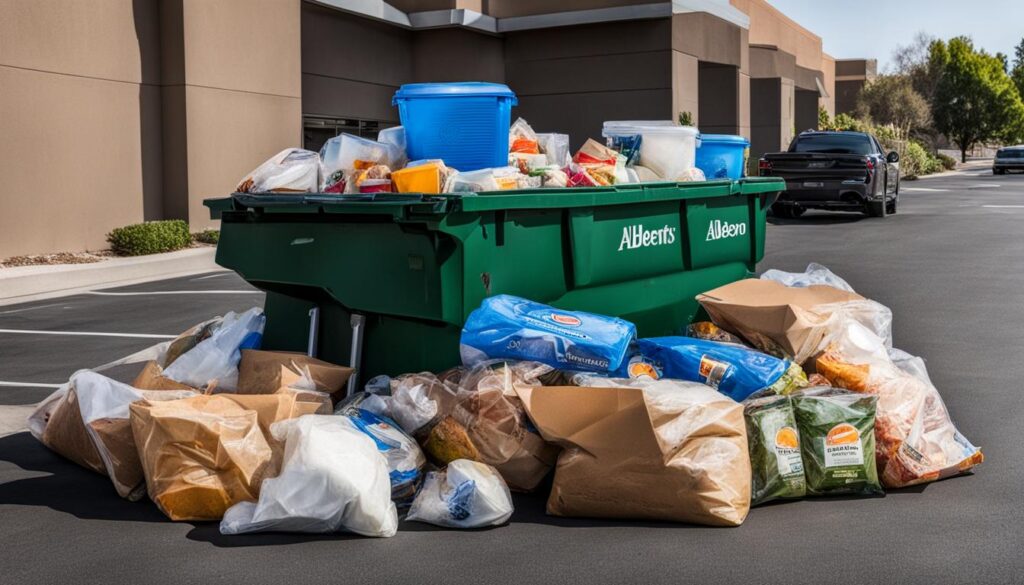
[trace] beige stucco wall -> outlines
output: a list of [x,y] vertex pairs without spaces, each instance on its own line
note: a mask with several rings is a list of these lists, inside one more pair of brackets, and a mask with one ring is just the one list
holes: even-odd
[[750,17],[750,43],[756,45],[771,45],[795,56],[797,65],[817,70],[821,66],[822,52],[821,38],[805,28],[763,0],[730,0],[732,4]]
[[836,63],[833,57],[823,52],[822,57],[821,69],[823,76],[823,84],[829,96],[820,98],[820,103],[832,117],[835,115],[835,93],[836,71]]

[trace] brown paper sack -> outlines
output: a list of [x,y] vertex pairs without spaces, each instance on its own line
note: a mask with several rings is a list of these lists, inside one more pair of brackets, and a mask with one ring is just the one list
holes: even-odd
[[[298,353],[277,351],[243,350],[239,368],[238,394],[271,394],[297,385],[308,373],[308,382],[312,382],[313,388],[304,387],[299,389],[334,395],[343,389],[354,369],[337,365]],[[305,397],[309,401],[315,395]]]
[[740,336],[765,353],[793,360],[802,366],[819,351],[827,330],[823,325],[827,315],[813,313],[811,309],[820,304],[864,300],[862,296],[825,285],[815,285],[804,288],[786,286],[772,280],[744,279],[698,295],[697,299],[717,326]]
[[624,387],[546,387],[516,388],[527,411],[543,437],[565,447],[557,462],[552,490],[547,503],[547,513],[560,516],[669,520],[717,526],[740,526],[749,511],[751,492],[751,473],[742,405],[704,385],[666,380],[650,383],[646,388]]
[[155,361],[149,361],[135,378],[131,385],[137,389],[162,391],[163,390],[197,390],[185,384],[176,381],[163,375],[163,368]]
[[132,431],[143,467],[148,493],[157,506],[172,520],[219,520],[228,507],[242,501],[256,501],[262,478],[274,472],[275,449],[268,441],[270,425],[278,421],[316,412],[320,405],[298,401],[294,395],[284,394],[246,396],[230,394],[217,394],[159,403],[136,402],[130,406]]

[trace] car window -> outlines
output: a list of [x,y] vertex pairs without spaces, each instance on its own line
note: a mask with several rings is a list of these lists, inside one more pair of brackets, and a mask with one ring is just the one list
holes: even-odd
[[793,152],[869,155],[873,153],[872,141],[867,135],[851,134],[810,134],[798,136],[789,150]]
[[1008,159],[1024,158],[1024,150],[1001,150],[1003,151],[998,151],[996,157],[999,158],[1010,158]]

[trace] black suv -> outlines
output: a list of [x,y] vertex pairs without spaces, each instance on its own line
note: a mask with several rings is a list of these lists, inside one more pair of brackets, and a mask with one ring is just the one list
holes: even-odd
[[1000,175],[1004,174],[1008,171],[1024,171],[1024,145],[1021,146],[1007,147],[997,151],[993,164],[993,174]]
[[774,214],[781,217],[797,218],[807,209],[818,209],[842,211],[860,211],[874,217],[883,217],[897,212],[899,188],[899,154],[893,151],[885,154],[878,140],[868,133],[845,131],[841,132],[807,131],[794,138],[787,152],[764,155],[759,162],[759,175],[784,178],[786,182],[786,188],[772,208]]

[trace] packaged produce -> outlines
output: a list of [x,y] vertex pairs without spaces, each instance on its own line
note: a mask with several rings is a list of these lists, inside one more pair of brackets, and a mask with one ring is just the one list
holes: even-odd
[[546,167],[549,163],[545,154],[534,154],[512,153],[510,156],[510,166],[514,166],[521,174],[530,174],[533,170]]
[[833,388],[810,388],[796,393],[791,396],[801,449],[808,495],[873,494],[882,492],[875,460],[875,435],[876,397]]
[[566,177],[566,187],[593,187],[602,186],[602,184],[582,167],[575,165],[571,165],[564,170]]
[[515,388],[534,424],[544,438],[565,448],[558,458],[552,490],[546,506],[548,514],[567,516],[667,520],[719,526],[737,526],[743,522],[750,507],[751,471],[742,405],[704,385],[674,380],[645,380],[617,380],[619,387],[547,387],[525,386]]
[[808,264],[805,272],[801,273],[786,272],[778,269],[769,269],[760,276],[761,279],[772,280],[789,287],[799,287],[804,288],[815,285],[827,285],[837,289],[853,293],[854,289],[843,279],[821,264],[812,262]]
[[778,498],[800,498],[806,494],[806,486],[801,451],[800,438],[790,397],[776,395],[752,399],[744,403],[744,411],[752,470],[752,505],[758,505]]
[[468,459],[494,466],[513,490],[530,491],[536,487],[554,464],[558,449],[546,444],[530,427],[521,403],[515,393],[515,388],[540,384],[539,377],[551,371],[550,367],[534,362],[505,362],[501,360],[481,363],[470,369],[459,368],[445,373],[442,379],[427,373],[400,376],[392,381],[391,411],[402,428],[417,438],[428,456],[440,466],[458,459]]
[[448,178],[443,189],[444,193],[474,193],[495,191],[499,190],[499,186],[495,178],[495,169],[488,168],[475,171],[465,172],[454,172]]
[[562,168],[568,164],[570,160],[570,140],[568,134],[552,133],[541,133],[537,135],[540,151],[545,154],[547,160],[547,164],[558,168]]
[[[921,359],[887,348],[883,340],[868,327],[853,319],[847,319],[832,338],[825,353],[817,359],[817,370],[835,386],[876,397],[878,401],[875,433],[877,440],[877,461],[883,484],[890,489],[933,481],[965,472],[984,460],[981,450],[972,444],[957,430],[937,390],[931,382]],[[892,357],[899,357],[899,364]]]
[[689,337],[725,343],[730,343],[738,345],[745,345],[744,341],[740,338],[722,329],[710,321],[702,321],[689,324],[686,332]]
[[320,150],[321,167],[321,191],[327,193],[355,192],[356,188],[354,182],[358,171],[366,170],[378,165],[382,165],[397,169],[404,156],[393,144],[378,142],[345,133],[328,140]]
[[865,300],[859,295],[827,286],[817,285],[804,288],[788,287],[770,280],[744,279],[698,295],[697,299],[716,325],[743,338],[756,348],[768,354],[792,360],[802,366],[820,350],[830,327],[820,314],[812,311],[817,305]]
[[400,193],[413,193],[436,194],[440,193],[446,177],[446,170],[442,162],[431,161],[413,166],[413,163],[403,169],[392,172],[391,179],[396,191]]
[[565,171],[555,168],[553,169],[544,169],[542,177],[542,186],[553,188],[563,188],[567,187],[569,178]]
[[499,358],[542,362],[555,368],[585,371],[614,372],[620,367],[636,334],[635,325],[621,319],[587,313],[562,310],[509,295],[495,295],[484,300],[480,307],[471,313],[462,330],[461,347],[463,362],[470,365],[489,359]]
[[241,180],[235,190],[241,193],[295,193],[314,192],[318,191],[319,165],[319,158],[316,152],[295,148],[287,148],[270,158]]
[[515,153],[532,154],[536,155],[541,153],[538,141],[538,136],[523,118],[517,118],[511,125],[509,133],[509,153]]
[[347,531],[365,536],[390,537],[396,533],[398,520],[396,506],[392,501],[387,465],[370,437],[362,432],[347,417],[309,415],[276,423],[271,428],[274,438],[285,445],[281,473],[275,477],[264,480],[257,501],[239,501],[226,510],[220,525],[221,534],[235,534],[265,531],[323,533]]
[[[655,376],[703,383],[740,402],[755,392],[764,391],[776,394],[787,394],[807,385],[806,375],[797,364],[740,346],[688,337],[662,337],[637,340],[638,352],[645,363],[650,364],[659,375]],[[620,370],[619,377],[629,377],[629,371]]]
[[407,434],[392,420],[355,405],[350,405],[340,410],[341,415],[350,418],[356,427],[372,439],[380,452],[385,456],[388,465],[391,488],[391,498],[399,505],[408,505],[415,494],[423,475],[423,469],[426,464],[426,460],[417,442]]
[[424,483],[411,505],[406,519],[452,528],[478,528],[501,525],[508,521],[514,510],[510,492],[500,474],[492,466],[465,459],[450,462],[445,470],[427,473]]
[[182,354],[163,370],[163,375],[171,379],[195,388],[204,388],[211,384],[224,391],[234,391],[237,387],[240,350],[259,348],[266,319],[261,308],[254,307],[241,314],[228,312],[212,331],[208,337],[199,342],[191,349]]
[[317,393],[327,395],[328,399],[337,401],[354,369],[340,366],[299,353],[276,351],[242,350],[239,366],[239,375],[237,393],[242,394],[271,394],[282,391]]
[[603,145],[592,139],[588,139],[573,157],[573,162],[582,165],[607,165],[614,166],[616,163],[617,152]]
[[354,176],[355,186],[362,192],[377,192],[390,191],[391,179],[391,169],[385,165],[375,165],[365,169],[355,171]]
[[254,395],[215,394],[158,402],[136,401],[129,406],[132,431],[150,497],[170,520],[219,520],[229,507],[241,501],[255,501],[263,478],[274,473],[274,447],[267,440],[271,423],[316,412],[320,405],[299,401],[291,394]]

